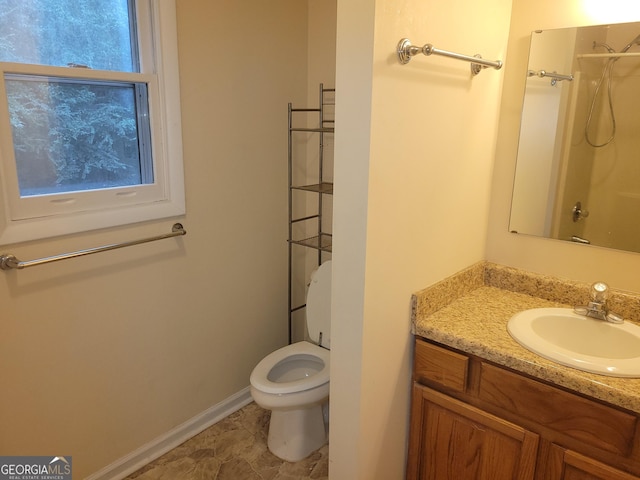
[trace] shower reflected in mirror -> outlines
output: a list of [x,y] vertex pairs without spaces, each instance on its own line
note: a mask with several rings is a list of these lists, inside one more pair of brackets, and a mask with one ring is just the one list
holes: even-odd
[[640,252],[640,22],[536,31],[532,33],[526,78],[509,230],[515,233],[533,235],[636,252]]

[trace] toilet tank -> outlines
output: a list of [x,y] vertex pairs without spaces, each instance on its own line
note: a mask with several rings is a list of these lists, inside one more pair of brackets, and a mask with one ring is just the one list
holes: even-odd
[[306,319],[309,336],[312,341],[326,348],[330,348],[331,301],[331,288],[332,272],[331,261],[329,260],[320,265],[311,275],[311,279],[307,293],[306,306]]

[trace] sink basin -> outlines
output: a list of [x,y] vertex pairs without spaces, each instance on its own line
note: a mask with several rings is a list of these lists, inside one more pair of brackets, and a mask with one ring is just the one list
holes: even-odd
[[629,322],[615,324],[577,314],[568,308],[541,308],[527,310],[514,315],[509,321],[507,327],[509,334],[522,346],[539,355],[560,364],[588,372],[617,377],[640,377],[640,327]]

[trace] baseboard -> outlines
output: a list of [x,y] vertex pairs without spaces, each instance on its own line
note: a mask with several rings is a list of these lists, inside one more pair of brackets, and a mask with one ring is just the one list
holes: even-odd
[[246,388],[195,416],[178,426],[109,465],[87,477],[86,480],[121,480],[150,462],[161,456],[219,421],[252,402],[250,387]]

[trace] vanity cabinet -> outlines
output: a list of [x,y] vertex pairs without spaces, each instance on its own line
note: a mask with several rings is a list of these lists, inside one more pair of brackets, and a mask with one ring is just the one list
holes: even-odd
[[456,350],[417,338],[414,358],[413,387],[407,480],[507,480],[623,480],[640,479],[640,454],[639,415],[575,393]]
[[630,480],[637,479],[638,477],[628,473],[623,472],[610,466],[570,450],[567,450],[557,445],[552,445],[549,460],[548,475],[539,477],[549,480]]
[[413,401],[414,408],[412,418],[415,425],[421,425],[412,432],[412,445],[416,447],[414,471],[408,477],[426,480],[459,479],[500,480],[516,479],[527,480],[534,480],[535,459],[538,446],[538,435],[429,388],[418,385],[414,388]]

